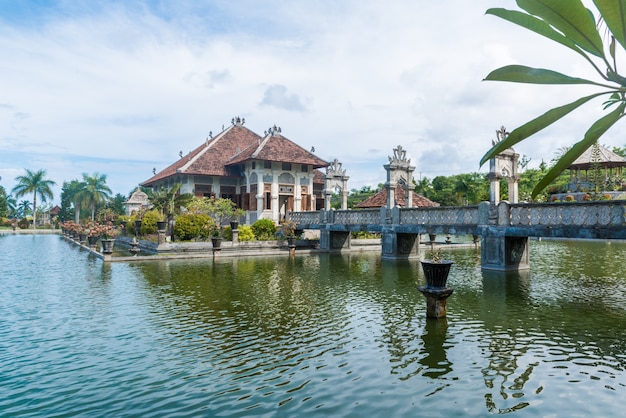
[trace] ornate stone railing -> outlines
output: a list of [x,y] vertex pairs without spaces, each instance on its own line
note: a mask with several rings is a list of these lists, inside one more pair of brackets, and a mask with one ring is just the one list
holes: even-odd
[[465,226],[472,225],[477,225],[480,223],[479,206],[466,206],[464,207],[447,207],[425,208],[412,208],[400,209],[399,224],[404,225],[451,225],[449,226],[461,225]]
[[566,203],[516,204],[510,205],[503,202],[498,206],[498,226],[526,226],[530,227],[547,226],[569,226],[592,227],[596,226],[619,227],[626,226],[626,201],[596,201],[592,202]]
[[350,224],[354,225],[381,224],[380,209],[364,209],[360,210],[342,210],[334,211],[334,224]]
[[317,224],[321,223],[321,216],[322,212],[318,211],[307,211],[305,212],[289,212],[287,216],[289,219],[297,224],[306,224],[308,225],[313,224]]

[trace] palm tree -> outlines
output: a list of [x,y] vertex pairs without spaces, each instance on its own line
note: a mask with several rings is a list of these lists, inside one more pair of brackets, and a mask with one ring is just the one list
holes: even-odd
[[21,200],[16,208],[16,209],[15,213],[17,217],[22,218],[26,217],[27,216],[31,213],[31,203],[27,200]]
[[161,189],[152,193],[150,200],[155,209],[159,210],[166,219],[168,223],[168,233],[171,234],[172,221],[175,214],[180,213],[182,207],[186,207],[193,199],[193,194],[189,193],[180,194],[179,191],[182,185],[183,184],[178,183],[173,185],[170,189]]
[[85,183],[78,180],[74,179],[66,186],[65,190],[68,195],[68,199],[71,201],[74,206],[74,219],[75,223],[80,223],[80,216],[81,208],[83,205],[84,196],[84,192],[86,185]]
[[7,197],[7,204],[9,213],[9,217],[12,218],[16,217],[17,209],[17,202],[15,198],[11,193]]
[[33,228],[36,224],[37,194],[41,197],[42,202],[46,202],[47,199],[53,199],[53,194],[51,189],[56,183],[50,179],[46,179],[46,170],[39,170],[35,172],[26,169],[26,175],[19,176],[15,178],[18,184],[11,190],[17,198],[33,192]]
[[78,196],[82,202],[90,207],[91,211],[91,220],[93,221],[95,217],[96,206],[105,203],[111,197],[111,189],[106,184],[106,175],[96,172],[90,176],[83,172],[83,181],[84,187],[78,194]]

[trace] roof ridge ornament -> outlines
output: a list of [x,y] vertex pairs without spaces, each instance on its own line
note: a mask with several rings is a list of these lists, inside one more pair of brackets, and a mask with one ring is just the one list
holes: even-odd
[[245,118],[241,118],[238,116],[231,119],[231,124],[234,126],[243,126],[245,123]]
[[280,134],[282,131],[282,129],[281,128],[276,126],[276,124],[274,124],[274,126],[269,128],[267,131],[264,131],[265,136],[266,135],[275,135],[276,133]]

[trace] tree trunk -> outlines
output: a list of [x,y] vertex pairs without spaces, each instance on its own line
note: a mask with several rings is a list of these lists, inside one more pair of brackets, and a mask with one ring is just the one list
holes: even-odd
[[36,192],[34,193],[33,202],[33,229],[37,228],[36,227]]

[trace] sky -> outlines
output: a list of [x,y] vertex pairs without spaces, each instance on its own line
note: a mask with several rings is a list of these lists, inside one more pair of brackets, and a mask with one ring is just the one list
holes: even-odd
[[[176,160],[180,151],[187,153],[204,142],[209,133],[217,134],[236,116],[245,118],[247,127],[262,135],[270,126],[280,126],[284,136],[327,161],[340,160],[350,177],[348,188],[374,187],[386,181],[384,166],[399,144],[407,151],[418,179],[472,172],[488,172],[488,164],[480,168],[479,161],[496,137],[496,130],[504,125],[509,131],[555,106],[566,104],[593,90],[578,86],[544,86],[482,81],[489,72],[504,65],[519,64],[552,69],[576,77],[594,77],[580,56],[550,41],[484,12],[491,7],[517,8],[513,0],[389,0],[236,0],[138,0],[133,2],[110,0],[0,0],[0,183],[9,193],[25,170],[46,170],[48,177],[56,182],[54,203],[59,203],[62,182],[82,178],[82,174],[105,173],[112,192],[126,195],[144,181]],[[552,160],[558,148],[574,144],[601,113],[600,103],[585,107],[514,148],[531,160],[530,167]],[[625,128],[620,125],[608,132],[600,141],[609,147],[626,145]]]

